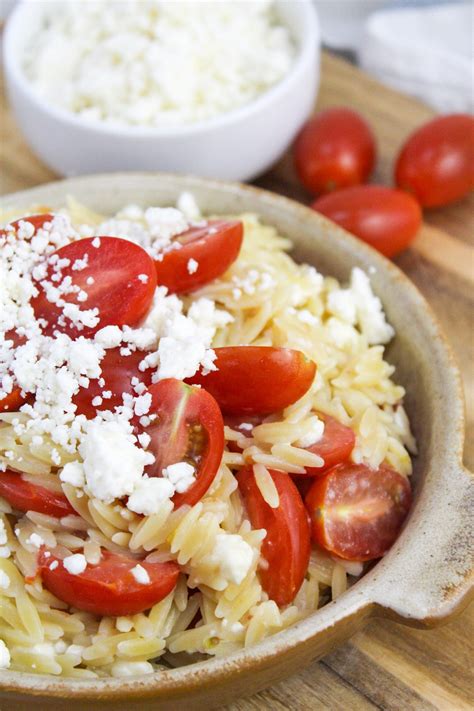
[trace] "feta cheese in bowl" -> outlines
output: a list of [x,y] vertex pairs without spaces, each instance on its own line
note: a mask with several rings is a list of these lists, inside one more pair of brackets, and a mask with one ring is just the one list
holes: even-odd
[[292,140],[314,104],[319,78],[319,27],[311,0],[256,0],[252,2],[183,2],[165,3],[155,0],[146,3],[100,2],[99,3],[53,2],[21,2],[10,18],[5,32],[4,59],[9,99],[21,129],[34,151],[52,168],[62,174],[92,173],[107,170],[156,169],[194,173],[210,177],[244,180],[261,173],[277,159]]

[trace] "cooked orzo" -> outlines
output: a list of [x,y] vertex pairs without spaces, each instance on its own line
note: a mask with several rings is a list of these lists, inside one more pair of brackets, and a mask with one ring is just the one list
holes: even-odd
[[126,206],[116,217],[99,216],[72,199],[55,214],[33,205],[26,218],[4,213],[0,248],[0,664],[15,670],[86,678],[146,674],[197,654],[224,656],[293,624],[344,592],[363,572],[364,562],[384,555],[398,533],[410,503],[410,455],[416,448],[403,406],[404,389],[392,381],[394,368],[384,360],[384,346],[394,335],[366,274],[356,267],[345,286],[290,258],[291,242],[253,214],[203,220],[193,196],[184,193],[175,208]]

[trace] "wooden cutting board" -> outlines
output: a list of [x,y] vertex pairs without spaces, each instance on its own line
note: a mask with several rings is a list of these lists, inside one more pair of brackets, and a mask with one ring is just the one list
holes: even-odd
[[[441,628],[429,631],[411,629],[389,621],[372,621],[367,628],[322,661],[314,663],[299,674],[249,699],[243,699],[227,707],[225,711],[295,710],[364,711],[371,709],[386,709],[390,711],[426,711],[430,710],[459,711],[474,709],[474,678],[472,672],[474,629],[474,605],[455,620]],[[474,197],[453,206],[426,213],[424,225],[412,248],[396,259],[398,265],[415,283],[431,304],[451,342],[463,375],[467,404],[467,434],[472,443],[466,445],[465,460],[471,471],[474,467],[474,332],[473,328],[474,234]],[[379,145],[379,157],[374,181],[390,184],[394,157],[405,137],[415,128],[433,115],[431,110],[412,99],[386,88],[349,64],[326,53],[323,57],[321,88],[317,108],[346,104],[362,112],[375,130]],[[0,108],[0,195],[55,179],[55,175],[34,157],[24,142],[7,107],[2,93]],[[308,203],[311,198],[299,185],[293,171],[289,153],[266,175],[257,181],[258,185]]]

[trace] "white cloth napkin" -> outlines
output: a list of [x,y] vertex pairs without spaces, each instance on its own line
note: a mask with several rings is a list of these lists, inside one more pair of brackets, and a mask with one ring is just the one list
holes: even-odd
[[358,59],[362,67],[384,83],[419,98],[441,112],[474,112],[474,55],[473,42],[474,8],[471,3],[451,4],[416,8],[402,8],[382,10],[372,13],[366,21],[362,39],[357,52]]

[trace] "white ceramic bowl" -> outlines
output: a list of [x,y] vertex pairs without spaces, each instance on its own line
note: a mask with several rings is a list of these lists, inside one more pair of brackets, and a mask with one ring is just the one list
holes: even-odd
[[138,127],[113,127],[100,123],[90,123],[64,110],[51,105],[38,96],[22,71],[21,57],[33,33],[37,31],[42,13],[51,0],[26,0],[18,4],[8,19],[4,37],[4,66],[9,99],[19,125],[27,141],[38,156],[58,174],[67,175],[123,170],[164,170],[224,179],[248,180],[262,172],[275,162],[288,146],[313,108],[319,82],[319,55],[320,37],[318,19],[311,0],[275,0],[282,21],[288,26],[297,44],[298,53],[290,71],[283,80],[252,102],[236,110],[208,120],[182,126],[160,128]]

